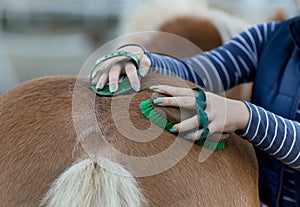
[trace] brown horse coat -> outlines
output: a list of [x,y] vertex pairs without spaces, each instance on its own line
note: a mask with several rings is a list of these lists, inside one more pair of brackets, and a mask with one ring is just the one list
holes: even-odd
[[[149,98],[151,92],[147,89],[149,85],[160,84],[179,85],[183,82],[175,78],[156,74],[147,76],[142,83],[142,91],[138,93],[115,97],[113,103],[111,97],[96,97],[91,91],[87,80],[74,77],[47,77],[29,81],[12,89],[0,97],[0,206],[31,206],[38,206],[42,198],[46,194],[54,180],[73,163],[88,157],[85,144],[89,145],[90,136],[97,139],[97,133],[79,136],[81,130],[98,125],[90,117],[95,115],[101,130],[109,144],[122,153],[132,156],[149,156],[157,154],[168,148],[174,141],[176,136],[164,131],[154,140],[147,142],[137,142],[128,139],[118,127],[119,123],[127,124],[126,119],[131,121],[131,125],[140,130],[148,130],[150,123],[143,116],[138,108],[141,101]],[[206,160],[200,163],[198,159],[201,146],[194,145],[181,160],[172,167],[162,172],[149,176],[136,178],[141,190],[150,206],[162,206],[166,207],[183,206],[259,206],[257,164],[253,148],[249,143],[233,135],[226,140],[226,146],[223,151],[215,152]],[[123,107],[123,112],[129,112],[129,119],[126,114],[120,113],[114,116],[113,104],[117,107]],[[153,169],[159,164],[164,164],[164,159],[154,163],[149,163],[148,170]],[[79,111],[74,110],[74,83],[78,97],[76,104]],[[74,126],[76,125],[74,117],[79,117],[83,124],[75,130]],[[189,142],[179,138],[179,144],[183,146]],[[92,150],[106,150],[95,145]],[[139,137],[143,138],[145,133],[141,132]],[[154,125],[154,129],[161,130]],[[129,108],[126,108],[129,101]]]

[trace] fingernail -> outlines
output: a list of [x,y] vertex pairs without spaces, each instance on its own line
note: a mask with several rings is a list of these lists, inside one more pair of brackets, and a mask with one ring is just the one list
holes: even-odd
[[154,99],[153,103],[156,104],[160,104],[164,102],[164,99],[162,98],[158,98]]
[[96,88],[97,90],[100,89],[100,88],[102,84],[100,81],[98,84],[97,82]]
[[110,92],[113,92],[111,93],[116,92],[116,86],[114,84],[110,86]]
[[143,68],[138,70],[140,71],[139,72],[140,76],[145,77],[147,73],[147,70]]
[[155,85],[154,86],[150,86],[149,89],[152,90],[159,89],[159,86]]
[[137,93],[140,89],[140,85],[138,83],[134,83],[134,86],[133,88]]
[[183,137],[183,138],[190,141],[192,140],[191,137],[190,137],[186,135]]
[[175,128],[171,128],[169,131],[172,133],[175,133],[179,131]]

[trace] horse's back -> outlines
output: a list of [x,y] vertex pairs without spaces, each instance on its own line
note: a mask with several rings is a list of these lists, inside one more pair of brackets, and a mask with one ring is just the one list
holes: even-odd
[[0,97],[1,114],[0,119],[0,170],[0,200],[1,206],[37,206],[42,197],[48,190],[50,185],[61,172],[74,161],[72,154],[76,136],[73,129],[72,119],[70,119],[72,94],[69,87],[74,83],[74,78],[66,77],[53,77],[49,78],[44,78],[27,82],[12,89]]
[[[53,181],[67,168],[74,162],[89,154],[78,140],[79,135],[78,129],[84,131],[84,127],[102,126],[108,138],[111,145],[121,152],[133,156],[150,156],[158,154],[171,146],[176,137],[164,130],[155,140],[148,142],[138,142],[128,139],[120,129],[119,123],[125,123],[124,118],[126,114],[113,115],[113,108],[130,103],[128,108],[124,107],[124,111],[128,110],[133,125],[141,130],[149,129],[149,121],[145,119],[138,109],[139,102],[148,98],[150,92],[145,90],[149,84],[156,83],[163,76],[155,75],[146,78],[141,92],[122,97],[114,97],[116,101],[109,97],[96,97],[89,89],[87,80],[76,80],[76,77],[50,77],[34,80],[20,85],[2,95],[0,99],[1,109],[0,124],[0,168],[4,170],[0,171],[0,200],[1,206],[37,206],[42,198],[49,189]],[[151,206],[258,206],[257,180],[257,169],[254,151],[250,144],[236,137],[232,137],[227,140],[225,150],[218,152],[214,152],[205,162],[199,163],[198,158],[202,148],[196,145],[192,146],[185,156],[168,169],[149,176],[137,178],[143,193]],[[176,82],[176,78],[171,77],[161,82],[170,84]],[[83,123],[81,128],[74,121],[78,115],[82,115],[79,121]],[[78,95],[78,107],[74,106],[74,94]],[[149,168],[153,169],[158,163],[150,163]],[[92,118],[95,114],[98,125]],[[184,144],[187,140],[179,140]],[[140,136],[144,136],[142,130]],[[78,87],[74,86],[78,83]]]

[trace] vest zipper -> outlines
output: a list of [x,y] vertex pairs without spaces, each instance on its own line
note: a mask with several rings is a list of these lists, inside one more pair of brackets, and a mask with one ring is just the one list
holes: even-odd
[[283,185],[283,181],[284,167],[285,169],[284,165],[282,165],[280,179],[280,183],[279,187],[278,194],[276,201],[276,207],[280,207],[279,202],[280,202],[281,194]]

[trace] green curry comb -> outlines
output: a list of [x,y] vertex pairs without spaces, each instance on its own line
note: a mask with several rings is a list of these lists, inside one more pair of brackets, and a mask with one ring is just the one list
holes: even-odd
[[[115,52],[114,52],[99,58],[96,62],[93,68],[90,73],[90,83],[92,83],[94,74],[96,69],[104,62],[109,59],[117,57],[124,57],[129,58],[129,59],[135,66],[137,69],[139,66],[139,60],[135,54],[129,52],[123,51],[117,51]],[[109,84],[106,84],[104,88],[100,90],[97,90],[95,85],[91,84],[91,89],[97,94],[101,96],[110,96],[123,94],[127,92],[132,90],[128,77],[124,77],[119,79],[119,86],[117,91],[112,93],[109,89]],[[141,76],[139,74],[138,76],[139,80],[141,80]]]
[[[149,99],[140,103],[140,109],[143,115],[149,120],[161,128],[165,129],[166,131],[170,131],[170,130],[175,124],[173,123],[163,116],[158,112],[156,110],[153,106],[151,100]],[[225,141],[216,142],[203,138],[205,139],[202,139],[195,141],[195,144],[198,144],[206,147],[210,149],[215,151],[219,151],[225,148]]]

